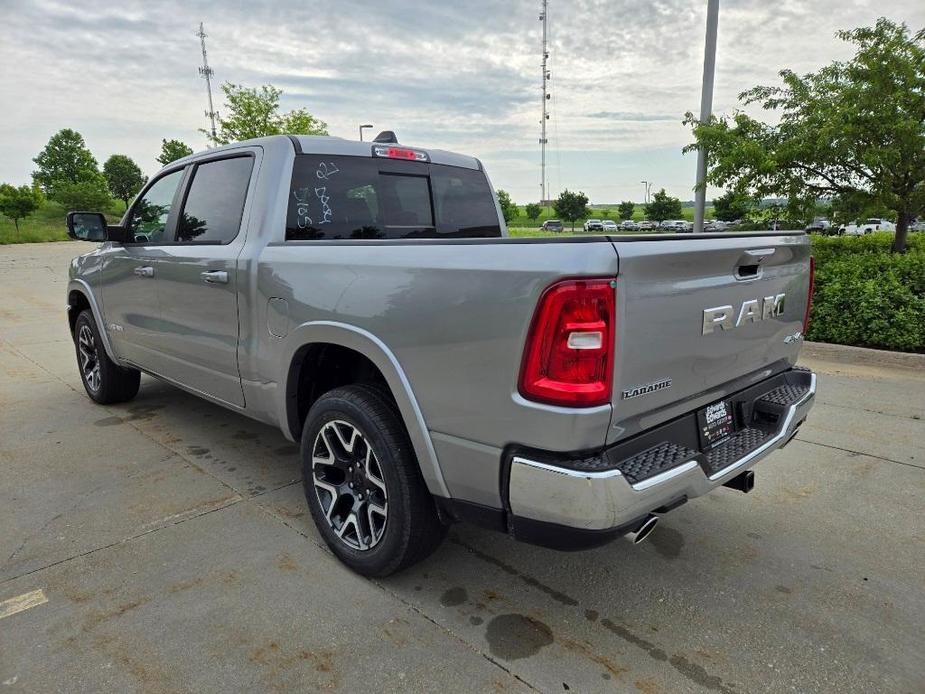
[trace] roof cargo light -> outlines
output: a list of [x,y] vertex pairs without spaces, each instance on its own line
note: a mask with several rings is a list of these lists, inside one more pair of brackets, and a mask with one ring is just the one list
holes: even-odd
[[424,152],[420,152],[412,149],[397,147],[374,146],[373,150],[374,156],[413,161],[428,162],[430,157]]

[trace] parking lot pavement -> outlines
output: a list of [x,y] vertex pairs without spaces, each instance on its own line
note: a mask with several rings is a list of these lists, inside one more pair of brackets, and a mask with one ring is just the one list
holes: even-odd
[[304,507],[296,449],[280,433],[146,377],[134,402],[103,408],[88,401],[80,385],[63,310],[67,260],[83,246],[65,243],[0,248],[0,600],[0,691],[119,691],[320,690],[749,692],[772,691],[924,691],[925,674],[925,370],[806,358],[820,374],[818,404],[795,441],[756,467],[757,487],[749,496],[723,489],[669,513],[647,542],[635,548],[621,541],[586,553],[564,554],[513,542],[505,536],[459,525],[433,557],[399,576],[372,582],[345,571],[322,545]]

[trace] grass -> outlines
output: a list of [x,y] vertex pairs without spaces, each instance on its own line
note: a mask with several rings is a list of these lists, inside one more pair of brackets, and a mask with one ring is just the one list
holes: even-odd
[[[33,243],[69,240],[65,224],[66,210],[57,203],[48,201],[38,210],[27,218],[19,220],[19,231],[17,231],[13,221],[0,215],[0,245],[23,243]],[[120,200],[116,200],[106,214],[108,221],[113,224],[120,218],[124,210],[124,203]]]
[[[520,214],[507,223],[509,228],[539,228],[546,219],[557,219],[553,208],[544,208],[537,220],[527,219],[523,205],[518,207]],[[614,205],[605,208],[601,207],[590,207],[591,213],[590,219],[610,219],[618,223],[618,207]],[[643,221],[645,217],[643,205],[636,205],[632,220],[637,221]],[[694,221],[694,207],[682,208],[682,218],[688,221]],[[713,206],[708,206],[705,211],[705,218],[710,219],[713,213]],[[576,233],[586,220],[582,219],[575,222],[576,228]],[[564,226],[570,230],[571,224],[563,222]]]

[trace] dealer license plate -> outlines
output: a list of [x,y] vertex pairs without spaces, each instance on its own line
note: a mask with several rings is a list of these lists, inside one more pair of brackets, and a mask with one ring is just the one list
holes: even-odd
[[702,450],[710,450],[729,438],[734,432],[734,418],[731,404],[724,400],[712,404],[698,411],[697,416]]

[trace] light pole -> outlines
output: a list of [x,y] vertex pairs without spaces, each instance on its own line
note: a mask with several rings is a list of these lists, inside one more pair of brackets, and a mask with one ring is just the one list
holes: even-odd
[[644,180],[640,182],[644,185],[645,192],[644,197],[645,204],[649,204],[649,197],[650,189],[652,185],[652,182],[646,181]]
[[363,139],[363,130],[366,129],[375,127],[371,124],[364,124],[359,126],[359,138],[362,143]]
[[[719,0],[708,0],[704,60],[701,103],[700,122],[705,123],[710,119],[712,112],[712,104],[718,22]],[[697,186],[695,192],[695,204],[694,233],[702,233],[704,220],[706,191],[706,151],[701,146],[698,150],[697,169]]]

